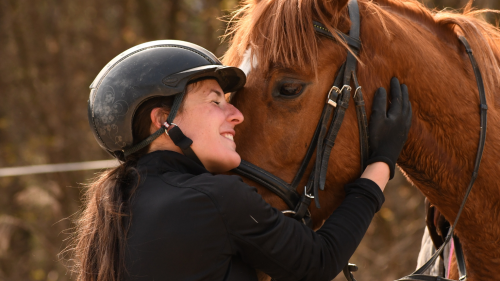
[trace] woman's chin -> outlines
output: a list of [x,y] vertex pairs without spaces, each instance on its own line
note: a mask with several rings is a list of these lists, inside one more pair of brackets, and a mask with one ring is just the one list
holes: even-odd
[[235,152],[236,155],[231,163],[231,166],[230,170],[237,168],[240,164],[241,162],[241,158],[238,153]]
[[226,172],[236,168],[240,165],[241,161],[241,157],[235,152],[233,152],[231,156],[226,158],[224,162],[224,167],[226,167],[224,172]]
[[223,149],[225,150],[218,153],[214,153],[209,157],[205,158],[200,156],[200,159],[204,165],[207,170],[212,173],[224,173],[229,171],[239,166],[241,162],[241,158],[239,154],[235,151],[231,151],[227,149]]

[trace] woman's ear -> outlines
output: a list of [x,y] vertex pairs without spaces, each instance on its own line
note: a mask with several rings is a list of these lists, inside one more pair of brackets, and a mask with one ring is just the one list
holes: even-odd
[[150,115],[151,121],[151,129],[154,131],[158,130],[166,120],[167,118],[165,111],[160,108],[155,108],[151,111]]

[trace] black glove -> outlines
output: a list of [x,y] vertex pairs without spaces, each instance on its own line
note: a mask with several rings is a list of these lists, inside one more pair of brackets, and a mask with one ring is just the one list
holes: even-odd
[[394,77],[391,81],[391,102],[389,110],[386,110],[387,98],[387,94],[385,88],[379,88],[375,94],[369,124],[369,136],[370,156],[368,160],[367,165],[377,162],[386,162],[390,169],[390,179],[394,178],[395,166],[396,162],[406,141],[411,124],[412,112],[406,85],[400,85],[399,80]]

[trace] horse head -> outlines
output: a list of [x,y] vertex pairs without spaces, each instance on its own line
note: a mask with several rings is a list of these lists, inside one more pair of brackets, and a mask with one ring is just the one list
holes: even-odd
[[[467,11],[462,15],[445,12],[435,14],[416,1],[375,0],[371,1],[359,0],[362,48],[359,54],[357,75],[365,97],[366,109],[369,117],[373,94],[378,87],[389,87],[390,78],[395,76],[408,86],[413,109],[412,128],[398,164],[405,174],[439,210],[450,222],[455,218],[472,173],[479,135],[479,100],[474,73],[458,35],[464,35],[472,45],[484,77],[488,103],[494,105],[500,96],[496,93],[500,87],[500,52],[496,46],[500,34],[490,25],[473,17],[474,12]],[[348,33],[351,25],[347,8],[348,0],[329,1],[323,0],[270,0],[266,1],[247,1],[235,15],[235,21],[230,31],[232,37],[230,47],[224,58],[226,64],[240,66],[249,73],[245,88],[232,96],[232,102],[245,115],[245,120],[236,130],[237,149],[242,158],[288,182],[292,181],[310,144],[335,77],[350,50],[337,31]],[[462,239],[470,269],[469,277],[481,279],[483,272],[500,272],[500,251],[488,252],[486,248],[500,249],[499,228],[488,226],[498,224],[500,213],[498,205],[500,194],[498,184],[487,174],[500,172],[500,167],[497,163],[500,150],[500,117],[494,108],[489,110],[488,138],[481,168],[475,187],[456,232]],[[330,157],[325,190],[319,192],[320,208],[310,207],[315,229],[319,226],[343,200],[343,186],[360,175],[360,148],[355,106],[351,103],[347,110]],[[279,209],[289,208],[280,199],[266,190],[258,187],[264,199]],[[335,41],[316,34],[312,21],[319,21],[336,37]],[[312,161],[299,185],[298,192],[302,193],[312,168]],[[479,254],[473,254],[472,248],[483,247]],[[478,240],[487,241],[488,247],[478,245]]]

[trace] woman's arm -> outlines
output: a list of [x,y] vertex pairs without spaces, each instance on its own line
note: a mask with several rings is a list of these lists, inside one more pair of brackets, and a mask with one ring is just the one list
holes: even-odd
[[386,163],[382,162],[375,162],[375,163],[368,165],[365,170],[361,176],[361,178],[369,179],[376,183],[378,186],[382,191],[384,190],[386,185],[389,180],[390,175],[390,171],[389,167]]
[[225,198],[219,208],[227,226],[234,254],[242,257],[243,261],[279,280],[331,280],[340,272],[361,241],[374,215],[380,208],[384,201],[383,190],[388,180],[394,176],[395,164],[406,140],[411,122],[411,107],[406,86],[400,85],[398,80],[394,78],[391,82],[391,106],[387,112],[387,95],[383,87],[377,91],[373,103],[369,129],[370,137],[370,156],[365,170],[361,178],[345,186],[345,199],[316,233],[297,221],[285,216],[265,202],[252,188],[243,183],[233,182],[235,198]]
[[374,215],[380,208],[384,200],[383,193],[376,183],[368,179],[361,178],[352,183],[345,186],[346,196],[343,202],[325,222],[320,230],[316,232],[290,217],[285,217],[282,213],[265,202],[255,188],[243,183],[239,177],[233,176],[220,176],[220,186],[207,189],[205,192],[210,195],[226,226],[233,255],[239,256],[247,264],[266,273],[277,280],[305,280],[328,281],[333,279],[344,267],[362,239]]

